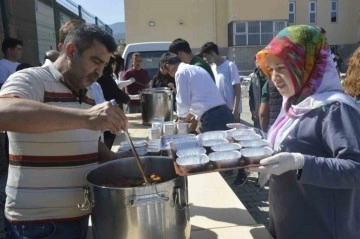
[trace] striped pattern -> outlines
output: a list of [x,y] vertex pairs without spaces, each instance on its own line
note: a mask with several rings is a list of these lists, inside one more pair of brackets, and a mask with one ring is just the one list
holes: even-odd
[[[69,102],[78,102],[78,100],[76,96],[75,96],[70,92],[61,93],[55,92],[46,92],[48,91],[44,92],[44,102],[47,103]],[[82,100],[82,103],[90,105],[95,105],[95,103],[94,99],[87,97],[89,96],[84,96],[86,97]]]
[[[28,134],[13,132],[9,132],[9,151],[10,157],[9,174],[6,189],[7,196],[5,212],[5,216],[12,222],[58,220],[67,220],[88,215],[91,211],[82,211],[76,206],[84,202],[84,196],[83,189],[87,184],[85,176],[88,172],[97,166],[98,156],[98,140],[101,132],[82,129],[63,131],[36,134]],[[60,80],[62,76],[51,64],[32,70],[16,73],[11,78],[1,93],[7,93],[57,106],[85,109],[91,108],[95,103],[89,90],[80,105],[77,98]]]
[[9,160],[10,158],[10,163],[11,165],[20,166],[24,166],[47,167],[52,167],[71,166],[75,166],[93,163],[97,162],[98,155],[95,153],[86,155],[62,156],[38,156],[16,155],[10,155]]

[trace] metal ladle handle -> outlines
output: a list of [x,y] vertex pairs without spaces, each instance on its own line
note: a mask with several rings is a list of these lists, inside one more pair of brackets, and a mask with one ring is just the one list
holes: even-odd
[[[127,130],[124,130],[124,133],[126,137],[131,149],[138,167],[140,171],[144,181],[146,185],[146,186],[151,185],[146,175],[141,162],[139,156],[136,151],[133,143],[129,133]],[[116,106],[117,104],[115,100],[114,99],[110,100],[110,101],[113,106]]]
[[127,130],[125,131],[124,132],[128,142],[130,145],[132,151],[134,155],[135,160],[139,169],[141,173],[145,183],[147,186],[150,185],[150,181],[149,183],[147,176],[146,178],[145,172],[144,170],[138,154],[137,153],[134,146],[129,134]]

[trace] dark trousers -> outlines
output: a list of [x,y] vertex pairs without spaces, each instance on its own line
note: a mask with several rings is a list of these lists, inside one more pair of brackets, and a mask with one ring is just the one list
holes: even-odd
[[231,111],[230,110],[226,105],[220,105],[210,109],[207,111],[202,115],[200,120],[202,129],[201,132],[213,131],[218,130],[226,130],[228,129],[226,125],[226,124],[234,122],[234,118]]

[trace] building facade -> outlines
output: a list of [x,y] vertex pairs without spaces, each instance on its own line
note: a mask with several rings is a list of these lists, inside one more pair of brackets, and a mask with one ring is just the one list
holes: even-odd
[[[62,24],[71,19],[82,19],[90,23],[96,24],[112,34],[111,29],[99,19],[85,10],[81,6],[76,4],[70,0],[0,0],[0,42],[2,42],[5,37],[12,37],[20,39],[24,42],[23,53],[23,58],[19,61],[28,63],[34,66],[40,65],[43,61],[44,55],[47,50],[53,49],[57,49],[58,37],[58,30]],[[2,53],[1,51],[0,56],[2,58]]]
[[212,41],[218,44],[222,54],[237,64],[241,75],[247,75],[254,69],[254,55],[261,49],[283,28],[292,24],[306,24],[323,27],[327,32],[327,38],[333,50],[341,55],[345,60],[360,43],[360,0],[271,0],[273,1],[253,0],[184,0],[180,1],[174,0],[154,0],[150,2],[146,0],[124,0],[125,8],[126,43],[130,43],[146,41],[171,41],[179,37],[185,39],[189,42],[195,53],[206,41]]

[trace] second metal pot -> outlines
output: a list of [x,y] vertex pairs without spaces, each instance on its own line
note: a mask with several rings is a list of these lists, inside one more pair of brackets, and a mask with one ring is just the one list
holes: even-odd
[[173,118],[173,93],[170,88],[164,87],[159,88],[144,89],[141,93],[141,97],[142,119],[142,123],[145,125],[151,125],[154,117],[164,117],[164,121],[171,121]]

